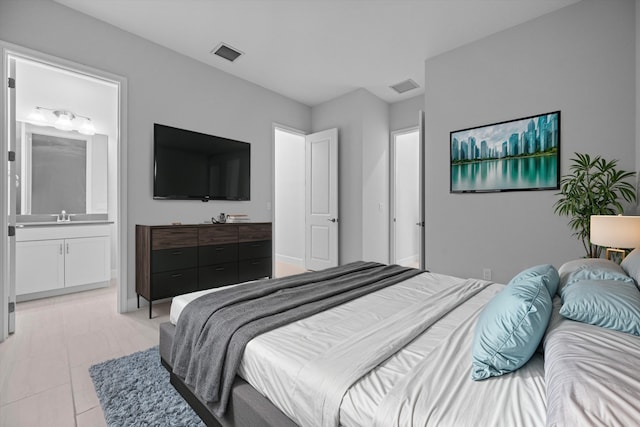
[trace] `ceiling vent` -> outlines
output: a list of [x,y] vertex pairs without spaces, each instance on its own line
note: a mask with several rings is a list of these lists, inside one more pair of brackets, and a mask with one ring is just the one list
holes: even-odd
[[414,89],[418,88],[419,86],[417,83],[410,79],[403,81],[393,85],[389,87],[394,90],[399,94],[401,94]]
[[233,62],[239,57],[243,54],[243,53],[236,49],[224,43],[220,43],[217,47],[213,49],[210,53],[214,54],[231,62]]

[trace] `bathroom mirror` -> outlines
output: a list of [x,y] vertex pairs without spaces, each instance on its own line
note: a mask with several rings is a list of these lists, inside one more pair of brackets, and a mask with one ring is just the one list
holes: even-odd
[[63,210],[72,214],[84,214],[107,213],[107,191],[108,175],[107,162],[108,154],[107,147],[108,139],[106,135],[83,135],[73,131],[63,131],[50,127],[44,127],[18,122],[16,148],[16,170],[18,186],[16,206],[18,215],[35,215],[58,214]]

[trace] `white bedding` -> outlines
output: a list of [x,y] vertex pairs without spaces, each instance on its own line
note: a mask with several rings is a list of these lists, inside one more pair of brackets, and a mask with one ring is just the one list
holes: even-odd
[[545,350],[545,372],[547,383],[548,409],[547,426],[589,425],[594,426],[629,426],[640,425],[640,337],[627,333],[565,319],[559,314],[560,298],[554,299],[554,309],[551,321],[544,340]]
[[[437,357],[441,366],[432,365],[433,373],[427,373],[425,379],[431,394],[428,398],[439,403],[436,409],[438,418],[431,418],[429,423],[439,420],[438,425],[464,425],[464,420],[474,424],[478,419],[465,417],[471,413],[489,412],[495,425],[542,425],[545,418],[544,380],[541,358],[537,356],[514,376],[505,376],[506,380],[474,382],[470,379],[470,331],[459,333],[457,338],[451,333],[473,315],[502,289],[503,285],[492,284],[450,312],[410,343],[364,376],[347,391],[340,406],[340,424],[344,426],[370,426],[374,424],[373,416],[386,395],[407,376],[416,375],[415,369],[424,371],[419,362],[426,358]],[[238,374],[296,422],[298,408],[294,395],[296,376],[310,361],[327,352],[347,338],[400,311],[414,302],[461,283],[464,279],[432,273],[423,273],[409,280],[259,336],[248,343]],[[174,324],[185,305],[203,293],[217,291],[217,289],[177,297],[173,300],[170,318]],[[477,390],[485,388],[480,384],[492,384],[493,393],[490,402],[478,398]],[[454,354],[444,354],[441,345],[449,339],[458,339]],[[531,391],[513,396],[514,382],[524,381]],[[451,366],[457,372],[457,376],[446,374]],[[432,381],[430,375],[438,380]]]

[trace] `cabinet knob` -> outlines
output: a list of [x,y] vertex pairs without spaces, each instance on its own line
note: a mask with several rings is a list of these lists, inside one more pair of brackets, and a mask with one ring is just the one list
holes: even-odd
[[179,273],[175,273],[177,274],[172,274],[171,277],[174,278],[178,278],[183,276],[183,274]]

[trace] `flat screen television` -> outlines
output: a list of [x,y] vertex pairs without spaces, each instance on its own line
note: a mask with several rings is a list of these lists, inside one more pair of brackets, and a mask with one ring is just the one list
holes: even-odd
[[154,199],[201,200],[250,200],[250,144],[248,143],[154,123]]

